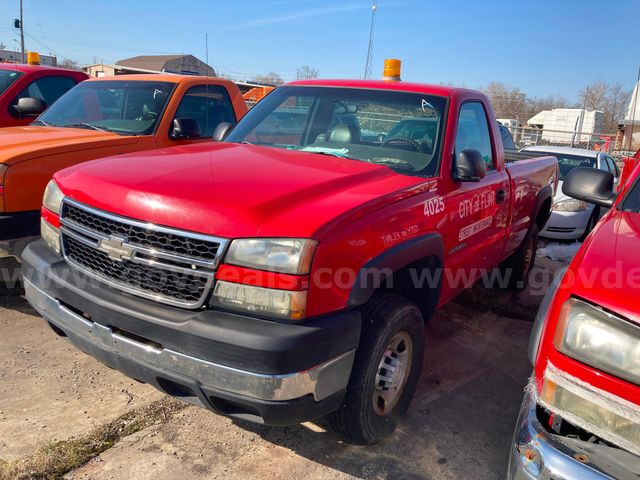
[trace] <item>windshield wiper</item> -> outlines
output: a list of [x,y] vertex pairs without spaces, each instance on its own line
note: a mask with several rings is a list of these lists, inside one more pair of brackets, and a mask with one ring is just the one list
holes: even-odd
[[38,119],[31,123],[31,125],[37,124],[41,124],[45,126],[51,126],[51,124],[42,120]]
[[108,129],[99,127],[95,125],[88,123],[79,123],[75,124],[65,125],[66,128],[79,128],[92,129],[98,131],[107,132],[111,132]]

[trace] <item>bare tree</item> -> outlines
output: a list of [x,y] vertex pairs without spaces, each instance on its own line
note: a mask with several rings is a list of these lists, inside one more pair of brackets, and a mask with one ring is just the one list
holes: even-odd
[[583,106],[588,110],[596,110],[605,111],[607,104],[607,98],[609,91],[609,87],[604,81],[596,81],[579,92],[579,107],[582,108]]
[[499,82],[492,82],[483,90],[489,99],[495,111],[497,118],[512,118],[520,120],[522,123],[527,121],[526,95],[517,88],[509,86]]
[[252,81],[256,83],[263,84],[278,86],[284,84],[284,80],[278,73],[272,72],[267,73],[269,74],[256,76]]
[[631,98],[631,91],[625,90],[621,82],[617,82],[609,86],[605,112],[605,131],[616,131],[618,124],[625,116],[627,107]]
[[80,70],[80,66],[78,62],[70,59],[64,59],[57,63],[58,67],[71,70],[75,70],[79,71]]
[[296,76],[297,80],[313,79],[318,78],[319,74],[318,70],[307,65],[303,65],[297,69]]

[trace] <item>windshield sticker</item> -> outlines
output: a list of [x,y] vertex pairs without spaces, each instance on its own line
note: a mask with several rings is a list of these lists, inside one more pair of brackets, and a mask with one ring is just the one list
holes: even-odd
[[461,229],[459,233],[459,242],[466,239],[490,227],[493,221],[493,217],[487,217],[483,219],[467,226]]
[[433,216],[440,213],[444,211],[444,202],[442,198],[434,198],[429,200],[424,203],[424,216]]
[[460,202],[459,207],[459,217],[462,219],[480,212],[481,211],[495,206],[495,194],[493,191],[491,191],[474,195],[471,199],[465,199]]
[[433,110],[434,110],[434,108],[426,99],[422,99],[421,104],[422,109],[425,113],[427,110],[427,108]]

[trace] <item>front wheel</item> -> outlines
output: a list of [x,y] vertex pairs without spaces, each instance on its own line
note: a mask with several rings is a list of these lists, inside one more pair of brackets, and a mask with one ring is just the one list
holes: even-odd
[[501,267],[508,279],[507,288],[514,291],[521,291],[527,286],[529,274],[534,265],[538,243],[538,227],[534,224],[530,229],[517,251],[512,254],[509,258],[504,261]]
[[420,310],[411,302],[395,294],[382,293],[375,296],[363,309],[361,342],[357,351],[350,379],[343,402],[338,410],[329,415],[329,421],[334,430],[351,443],[367,445],[376,443],[395,430],[398,420],[407,409],[414,393],[421,370],[424,350],[424,321]]

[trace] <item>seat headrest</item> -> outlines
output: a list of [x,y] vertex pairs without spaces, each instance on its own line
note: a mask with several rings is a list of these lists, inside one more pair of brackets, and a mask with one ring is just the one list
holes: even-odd
[[343,124],[337,124],[331,131],[329,137],[329,142],[344,143],[357,143],[361,141],[361,136],[360,131],[357,127],[353,125]]

